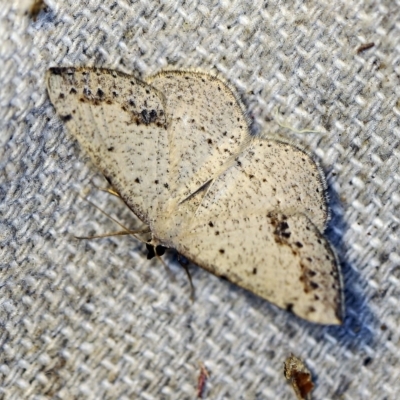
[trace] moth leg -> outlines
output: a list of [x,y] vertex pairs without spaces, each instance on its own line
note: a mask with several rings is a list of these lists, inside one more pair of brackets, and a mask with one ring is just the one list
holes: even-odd
[[188,268],[188,263],[183,262],[183,260],[180,254],[178,254],[178,261],[185,271],[189,280],[190,285],[191,289],[191,293],[190,298],[192,302],[194,302],[195,296],[195,288],[193,284],[192,278],[190,272]]
[[175,282],[176,281],[175,277],[172,272],[171,270],[165,262],[157,252],[156,253],[155,255],[160,262],[161,262],[165,269],[168,275],[171,280],[171,281]]
[[118,198],[122,198],[121,197],[117,191],[115,189],[111,188],[103,188],[95,186],[96,189],[110,194]]

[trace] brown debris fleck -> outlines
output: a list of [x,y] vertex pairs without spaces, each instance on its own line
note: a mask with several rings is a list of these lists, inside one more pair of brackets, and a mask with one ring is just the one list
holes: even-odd
[[266,216],[269,218],[272,225],[275,229],[273,233],[274,233],[274,238],[276,243],[278,244],[285,245],[289,245],[290,247],[289,240],[289,239],[291,235],[290,229],[288,224],[286,221],[287,217],[284,215],[271,213]]
[[375,43],[373,42],[369,42],[371,43],[367,43],[360,46],[357,50],[357,54],[359,54],[375,46]]
[[40,12],[46,8],[46,2],[45,4],[44,0],[34,0],[29,11],[29,14],[33,20],[34,21],[36,21],[38,16]]
[[291,354],[286,360],[284,364],[284,374],[286,379],[290,383],[294,390],[296,394],[298,400],[310,400],[311,396],[310,394],[314,386],[311,373],[301,359]]
[[203,396],[207,379],[209,378],[209,374],[207,370],[202,362],[200,362],[200,373],[198,379],[197,392],[197,396],[199,399],[203,399]]

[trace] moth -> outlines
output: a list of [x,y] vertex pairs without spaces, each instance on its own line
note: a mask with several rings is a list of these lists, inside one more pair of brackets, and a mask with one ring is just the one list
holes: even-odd
[[308,154],[292,145],[251,135],[248,118],[237,94],[219,78],[206,73],[187,71],[163,71],[142,81],[132,76],[113,70],[90,68],[51,68],[46,75],[48,93],[59,117],[126,203],[152,234],[147,241],[150,246],[172,248],[194,263],[309,321],[322,324],[340,324],[343,316],[342,284],[339,266],[334,252],[323,234],[329,215],[323,172]]

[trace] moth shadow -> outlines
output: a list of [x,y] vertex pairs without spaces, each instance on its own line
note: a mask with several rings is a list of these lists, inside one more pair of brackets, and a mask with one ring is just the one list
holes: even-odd
[[340,343],[345,346],[350,348],[359,347],[363,347],[367,344],[371,344],[374,339],[372,331],[368,327],[376,323],[375,318],[368,304],[365,300],[365,294],[363,289],[367,283],[362,279],[359,273],[350,263],[346,258],[346,254],[349,254],[349,244],[343,241],[343,232],[347,231],[348,227],[344,217],[343,207],[338,195],[333,189],[328,181],[328,192],[330,209],[332,210],[331,218],[325,231],[325,235],[336,251],[340,267],[342,272],[344,296],[344,318],[342,326],[332,326],[324,328],[325,332],[336,339]]

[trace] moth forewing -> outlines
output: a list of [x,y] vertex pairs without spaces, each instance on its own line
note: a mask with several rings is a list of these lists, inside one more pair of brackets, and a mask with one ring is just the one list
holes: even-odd
[[[138,217],[149,225],[157,216],[157,202],[165,202],[168,197],[168,177],[165,171],[160,171],[158,165],[167,147],[167,126],[164,106],[165,100],[163,94],[157,90],[133,77],[116,71],[90,68],[51,68],[47,74],[47,85],[50,98],[58,114],[66,125],[68,130],[88,153],[94,163],[103,173]],[[164,149],[161,153],[160,148]]]

